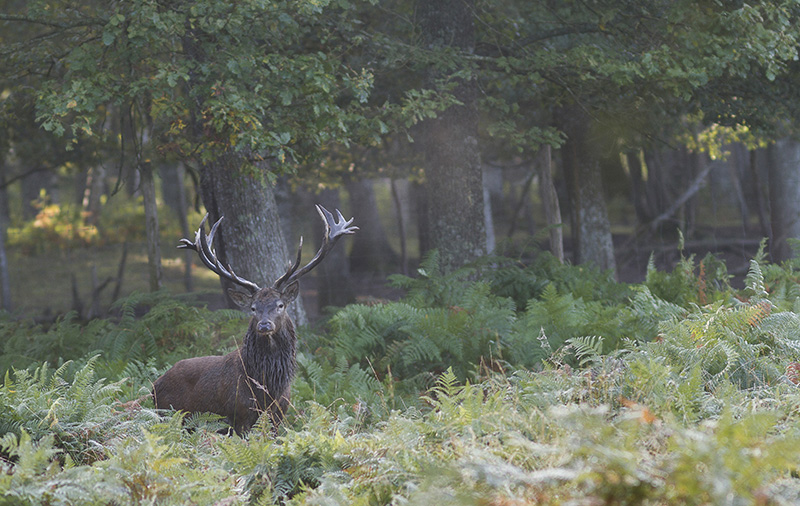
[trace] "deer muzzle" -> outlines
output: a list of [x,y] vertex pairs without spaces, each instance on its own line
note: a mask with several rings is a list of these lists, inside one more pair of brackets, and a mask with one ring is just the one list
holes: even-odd
[[257,326],[257,330],[260,334],[265,335],[272,334],[275,330],[275,324],[270,320],[263,320],[258,322]]

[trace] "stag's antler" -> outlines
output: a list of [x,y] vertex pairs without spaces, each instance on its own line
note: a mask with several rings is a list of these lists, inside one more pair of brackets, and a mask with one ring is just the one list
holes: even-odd
[[298,269],[300,263],[303,243],[302,237],[301,237],[295,262],[287,271],[285,274],[275,281],[273,288],[280,291],[284,287],[296,282],[299,278],[311,271],[328,253],[333,247],[338,239],[344,235],[354,234],[359,228],[351,225],[355,219],[345,220],[340,211],[336,210],[337,218],[334,218],[333,214],[320,205],[315,206],[325,225],[325,233],[322,245],[312,260],[302,268]]
[[219,276],[243,287],[254,293],[260,290],[259,286],[252,282],[236,275],[230,265],[223,266],[217,257],[215,252],[211,247],[215,233],[223,218],[222,217],[212,225],[210,232],[207,236],[204,233],[204,226],[208,217],[207,213],[201,223],[196,233],[194,242],[186,238],[181,239],[178,248],[183,249],[191,249],[197,251],[202,262],[213,272]]

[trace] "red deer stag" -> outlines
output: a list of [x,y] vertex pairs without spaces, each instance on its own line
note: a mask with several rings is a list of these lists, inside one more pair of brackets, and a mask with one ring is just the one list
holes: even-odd
[[286,306],[296,298],[298,293],[298,280],[320,263],[341,236],[354,233],[359,228],[351,225],[353,219],[346,221],[337,209],[337,219],[322,206],[316,205],[317,210],[325,224],[325,233],[322,245],[312,260],[299,270],[302,248],[301,238],[295,263],[270,287],[261,288],[257,285],[236,275],[231,267],[221,265],[212,247],[214,235],[223,218],[213,225],[208,236],[204,234],[205,216],[193,240],[182,239],[179,248],[195,249],[205,266],[218,275],[246,289],[247,293],[232,289],[227,290],[231,297],[238,305],[253,312],[242,346],[225,356],[208,356],[185,359],[178,362],[154,383],[152,393],[157,409],[175,409],[190,413],[209,412],[218,414],[240,434],[248,431],[262,412],[268,413],[275,428],[280,424],[290,401],[290,387],[296,371],[296,337],[294,324],[286,311]]

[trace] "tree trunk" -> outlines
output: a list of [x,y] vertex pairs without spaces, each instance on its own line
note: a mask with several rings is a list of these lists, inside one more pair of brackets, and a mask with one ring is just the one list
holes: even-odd
[[[189,228],[187,212],[188,206],[184,182],[185,170],[184,163],[179,163],[161,166],[160,171],[162,183],[162,197],[165,203],[174,211],[179,223],[180,229],[183,237],[191,237],[192,233]],[[184,253],[184,287],[187,292],[193,291],[194,285],[192,275],[193,258],[197,255],[194,251],[187,249]]]
[[484,207],[483,213],[484,217],[484,223],[486,234],[486,253],[494,253],[496,249],[496,240],[490,192],[487,184],[485,178],[482,178],[483,203]]
[[598,159],[589,141],[589,132],[590,118],[573,108],[562,117],[562,130],[567,134],[567,140],[562,149],[562,156],[569,183],[568,186],[572,208],[572,233],[575,250],[574,254],[576,263],[592,264],[603,270],[616,271],[613,244]]
[[352,237],[352,247],[350,255],[350,260],[352,271],[386,273],[396,270],[398,263],[397,255],[389,243],[385,229],[380,219],[374,188],[374,182],[368,179],[348,182],[346,186],[349,195],[352,215],[356,217],[361,232]]
[[[475,80],[460,79],[453,93],[462,105],[453,105],[433,119],[425,121],[421,126],[422,134],[419,138],[423,148],[425,173],[427,188],[427,223],[430,246],[438,250],[442,268],[446,271],[454,270],[486,253],[487,237],[485,222],[482,171],[478,142],[476,97],[477,91]],[[435,51],[449,47],[470,55],[474,51],[475,35],[473,20],[474,0],[417,0],[417,10],[421,25],[424,44]],[[438,69],[430,68],[428,72],[428,82],[432,83],[441,75]]]
[[769,210],[768,196],[760,174],[760,160],[763,160],[764,149],[749,150],[749,162],[750,180],[758,213],[759,223],[759,228],[762,237],[771,237],[770,225],[768,216]]
[[781,262],[792,258],[792,250],[788,240],[800,238],[800,142],[785,137],[768,148],[768,176],[772,237],[770,251],[773,262]]
[[145,224],[147,247],[150,291],[158,291],[162,285],[162,272],[161,257],[159,239],[159,229],[155,182],[152,167],[149,162],[139,163],[140,185],[145,213]]
[[652,204],[648,198],[647,185],[647,178],[646,167],[644,163],[644,154],[640,151],[636,152],[624,153],[620,155],[623,164],[627,167],[629,176],[631,181],[631,196],[638,224],[643,225],[648,224],[658,213],[654,211]]
[[5,241],[9,220],[8,207],[8,195],[6,183],[6,174],[5,153],[0,159],[0,300],[3,309],[9,312],[13,310],[13,306],[11,297],[10,278],[8,264],[8,260]]
[[430,230],[428,225],[430,221],[428,215],[428,189],[427,185],[417,182],[412,182],[411,194],[415,216],[415,221],[417,229],[418,247],[418,257],[421,259],[426,252],[432,249],[432,240],[430,237]]
[[[291,262],[282,230],[272,187],[267,181],[264,167],[245,173],[241,169],[244,162],[244,155],[230,151],[201,167],[201,193],[212,224],[224,215],[224,220],[215,238],[217,256],[224,265],[230,264],[236,274],[261,286],[270,285],[284,273]],[[300,296],[288,309],[295,323],[301,326],[308,321]],[[227,296],[227,289],[234,286],[230,281],[220,279],[230,308],[239,307]]]
[[83,219],[85,225],[97,225],[101,210],[102,196],[105,190],[104,186],[105,168],[101,165],[97,165],[88,169],[86,176],[86,182],[82,201]]
[[[202,200],[212,223],[224,216],[224,223],[218,230],[214,240],[216,252],[220,261],[232,267],[236,274],[261,286],[270,286],[285,272],[291,263],[272,186],[267,179],[267,167],[264,162],[251,167],[245,162],[251,153],[228,148],[221,152],[215,152],[210,160],[199,162]],[[203,82],[202,73],[191,71],[187,84],[188,92],[194,95],[195,105],[190,112],[189,126],[194,141],[200,145],[206,141],[206,127],[202,112],[206,109],[203,88],[210,83]],[[207,59],[199,41],[207,36],[199,26],[188,30],[183,40],[183,49],[198,65],[203,65]],[[297,325],[306,325],[308,321],[302,301],[302,296],[298,296],[294,303],[289,305],[288,312]],[[224,296],[230,309],[239,307],[227,295],[227,288],[233,288],[232,282],[220,278]]]
[[404,181],[401,189],[401,182],[393,178],[390,182],[393,202],[395,206],[396,216],[398,227],[400,243],[400,265],[402,274],[408,276],[409,272],[408,265],[408,257],[407,238],[408,208],[407,204],[408,198],[408,181]]
[[562,264],[564,261],[563,234],[561,212],[558,197],[552,176],[552,151],[550,146],[545,146],[542,150],[541,162],[539,165],[540,196],[543,204],[549,235],[551,252]]

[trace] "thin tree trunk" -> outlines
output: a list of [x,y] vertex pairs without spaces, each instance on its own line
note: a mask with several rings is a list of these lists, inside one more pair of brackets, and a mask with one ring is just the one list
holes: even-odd
[[13,308],[10,285],[10,278],[7,253],[6,248],[6,237],[9,220],[8,209],[8,195],[6,181],[6,173],[5,154],[0,159],[0,297],[3,309],[10,312]]
[[[512,238],[516,230],[519,217],[522,211],[536,175],[536,170],[531,169],[524,181],[517,203],[513,209],[510,221],[509,229],[507,233],[508,239]],[[512,193],[511,197],[513,197]]]
[[403,208],[402,203],[397,186],[397,181],[393,178],[390,182],[393,201],[395,205],[400,239],[401,259],[401,271],[404,275],[408,275],[408,256],[406,240],[406,228]]
[[486,234],[486,253],[494,253],[496,249],[496,239],[490,193],[484,177],[482,186],[483,190],[484,218],[484,223]]
[[771,233],[769,219],[769,207],[768,198],[765,194],[764,187],[759,172],[759,151],[763,152],[763,150],[753,150],[749,152],[749,168],[751,175],[751,179],[755,194],[760,229],[762,237],[771,238]]
[[104,182],[105,170],[100,164],[89,169],[86,176],[86,182],[82,201],[83,219],[85,224],[90,225],[97,225],[101,209],[101,198],[104,188]]
[[159,229],[155,182],[152,167],[149,162],[139,163],[140,185],[144,203],[149,276],[150,291],[158,291],[162,285],[162,273],[161,256],[159,240]]
[[656,214],[653,209],[652,204],[648,199],[646,167],[644,163],[644,154],[640,151],[632,153],[623,153],[620,155],[622,159],[622,163],[627,167],[627,171],[631,181],[631,197],[634,205],[634,209],[638,224],[644,224],[649,223]]
[[[173,199],[165,196],[165,200],[169,201],[173,201],[173,207],[179,220],[179,224],[183,237],[190,237],[190,230],[188,222],[188,205],[184,183],[185,173],[185,168],[183,163],[179,163],[172,167],[166,170],[173,172],[172,176],[175,180]],[[194,255],[192,250],[187,249],[184,253],[184,287],[187,292],[192,292],[194,288],[192,269]]]
[[432,241],[430,237],[428,207],[428,190],[427,185],[413,181],[411,194],[415,211],[415,222],[417,226],[418,250],[419,259],[428,251],[432,249],[431,245]]
[[727,164],[736,199],[742,216],[743,230],[746,232],[749,228],[750,214],[750,210],[747,202],[742,184],[742,179],[746,171],[747,160],[745,160],[746,152],[744,146],[738,144],[730,146],[734,152],[734,156],[729,160]]
[[562,220],[558,197],[552,175],[552,153],[550,145],[543,147],[542,161],[539,165],[539,189],[545,213],[546,221],[549,233],[551,253],[562,263],[564,262],[563,235]]

